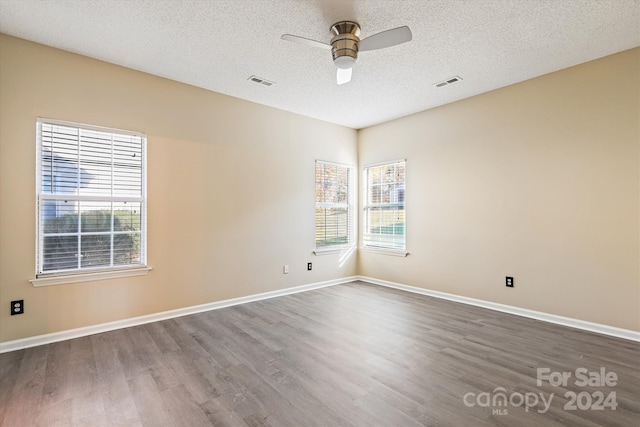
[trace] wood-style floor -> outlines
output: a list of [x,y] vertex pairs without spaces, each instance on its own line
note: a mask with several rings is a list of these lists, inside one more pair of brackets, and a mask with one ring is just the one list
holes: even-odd
[[[356,282],[119,330],[0,355],[0,425],[5,426],[287,426],[298,427],[363,426],[639,426],[640,414],[640,344],[479,308]],[[612,372],[617,376],[616,385],[592,386],[582,386],[575,372],[582,367],[589,373]],[[566,385],[536,384],[538,368],[571,373]],[[598,393],[605,397],[616,394],[602,410],[590,409],[607,404]],[[576,410],[571,410],[571,392],[576,393]],[[506,399],[493,401],[502,392]]]

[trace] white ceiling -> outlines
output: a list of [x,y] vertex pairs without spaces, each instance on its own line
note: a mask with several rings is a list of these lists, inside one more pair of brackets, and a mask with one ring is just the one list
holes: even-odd
[[[0,0],[0,32],[273,107],[358,129],[495,89],[640,45],[640,0],[239,0]],[[337,86],[330,51],[305,46],[281,40],[281,34],[289,33],[329,43],[329,27],[339,20],[356,20],[362,27],[361,37],[407,24],[413,32],[413,41],[379,51],[361,52],[350,84]],[[461,82],[438,89],[433,84],[456,75],[463,77]],[[253,74],[277,84],[269,87],[247,81]]]

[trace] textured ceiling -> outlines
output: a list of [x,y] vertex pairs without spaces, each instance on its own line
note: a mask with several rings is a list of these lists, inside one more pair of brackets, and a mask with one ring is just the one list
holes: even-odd
[[[0,0],[0,32],[266,105],[358,129],[478,94],[634,47],[640,46],[640,0],[634,0],[466,0],[155,0]],[[361,37],[407,24],[413,32],[413,41],[380,51],[362,52],[358,58],[351,83],[337,86],[330,51],[305,46],[281,40],[281,34],[289,33],[326,42],[330,40],[329,28],[335,21],[356,20],[362,27]],[[436,89],[433,84],[455,75],[462,77],[462,82]],[[247,81],[253,74],[277,84],[269,87]]]

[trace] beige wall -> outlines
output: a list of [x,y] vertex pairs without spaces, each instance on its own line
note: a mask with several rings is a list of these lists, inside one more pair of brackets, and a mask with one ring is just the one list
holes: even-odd
[[[355,255],[342,264],[338,255],[314,256],[314,160],[319,159],[352,164],[357,162],[356,131],[284,112],[6,36],[0,35],[0,342],[237,297],[355,275]],[[35,215],[35,121],[38,116],[144,132],[148,134],[148,263],[155,269],[146,276],[35,288],[26,280],[34,277]],[[9,300],[25,299],[25,315],[9,316]],[[290,264],[291,274],[282,275],[282,265]],[[306,272],[306,261],[314,262],[314,271]]]
[[[407,244],[410,257],[400,258],[364,252],[359,253],[359,274],[389,281],[640,331],[639,171],[640,121],[640,49],[635,49],[360,131],[359,135],[359,165],[407,158]],[[504,283],[506,275],[515,276],[515,288],[507,289]]]

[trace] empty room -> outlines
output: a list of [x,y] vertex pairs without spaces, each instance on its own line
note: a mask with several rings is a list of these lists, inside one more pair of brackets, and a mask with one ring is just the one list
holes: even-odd
[[0,0],[0,426],[287,426],[294,427],[515,426],[637,426],[640,419],[640,0]]

